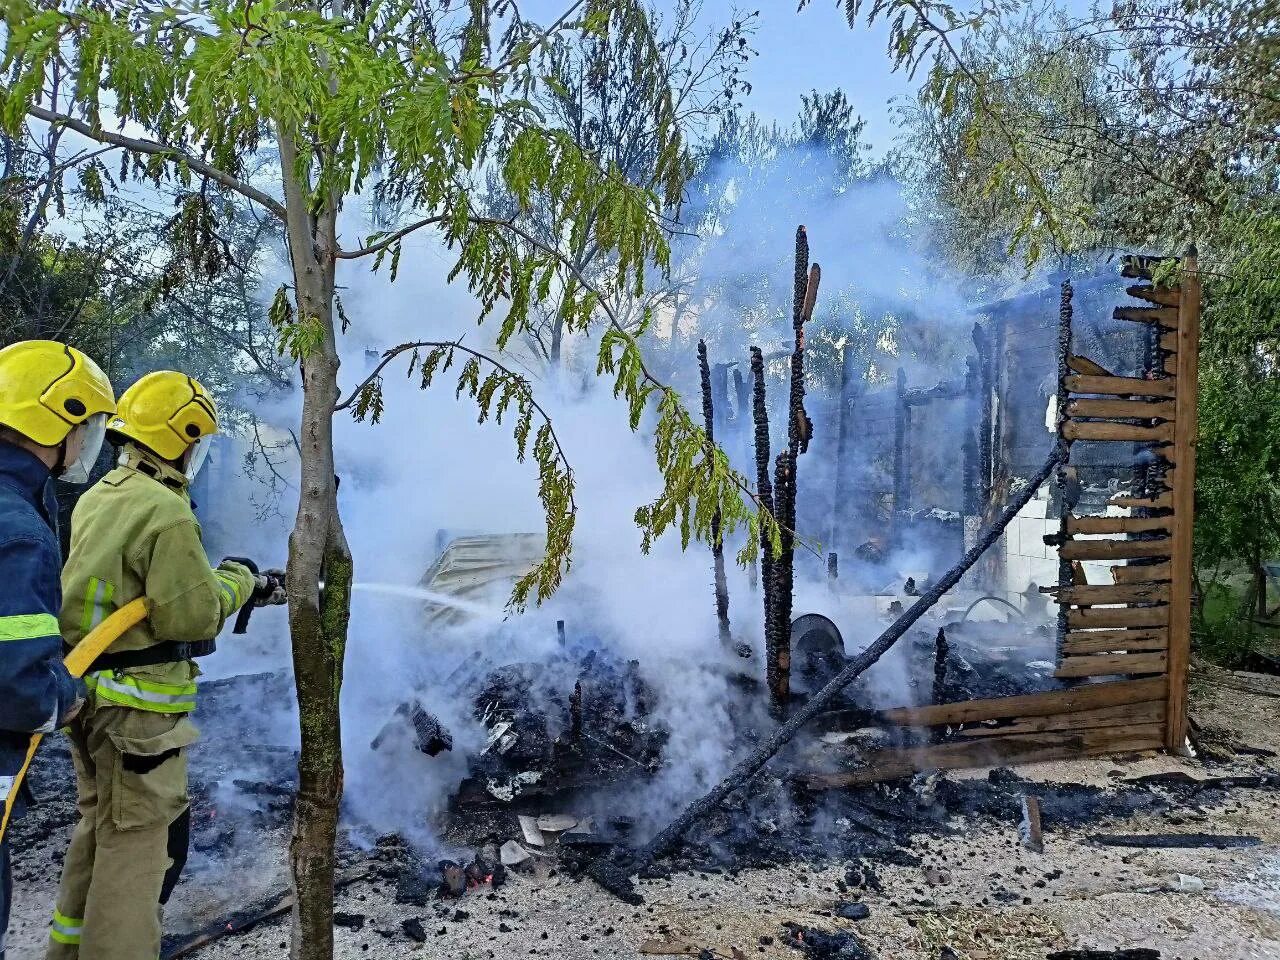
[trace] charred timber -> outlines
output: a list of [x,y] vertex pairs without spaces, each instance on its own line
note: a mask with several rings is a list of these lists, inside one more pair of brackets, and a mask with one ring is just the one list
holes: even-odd
[[[1069,398],[1068,385],[1071,351],[1073,310],[1073,289],[1068,279],[1061,286],[1058,341],[1058,389],[1056,398],[1058,470],[1059,534],[1064,539],[1067,535],[1075,498],[1067,494],[1069,478],[1070,438],[1067,428],[1066,412]],[[1065,591],[1074,584],[1074,573],[1070,558],[1060,553],[1058,564],[1058,591]],[[1057,620],[1056,647],[1060,661],[1069,625],[1066,604],[1060,604]]]
[[777,520],[781,527],[781,553],[772,564],[772,593],[774,608],[766,638],[766,677],[772,708],[783,711],[790,698],[790,629],[794,583],[792,561],[794,557],[794,476],[789,451],[781,451],[776,458],[774,488],[778,511]]
[[980,373],[979,393],[980,415],[975,419],[978,425],[979,486],[977,492],[977,508],[973,511],[976,516],[985,510],[990,498],[993,469],[992,464],[992,405],[991,400],[994,379],[993,360],[987,335],[980,324],[975,323],[971,334],[977,354]]
[[[762,508],[777,519],[772,483],[770,477],[770,444],[767,402],[765,388],[763,355],[759,347],[751,347],[751,368],[753,380],[753,411],[755,434],[755,453],[757,473],[757,492]],[[760,581],[762,585],[766,644],[773,633],[773,619],[775,611],[773,601],[773,572],[774,560],[772,544],[763,536],[760,567]]]
[[963,466],[963,515],[968,516],[977,516],[979,509],[978,477],[980,469],[977,430],[980,389],[980,377],[978,361],[972,357],[967,360],[965,384],[966,423],[962,442]]
[[896,380],[897,398],[894,421],[893,492],[893,511],[894,517],[892,525],[896,537],[898,524],[909,508],[906,447],[910,414],[910,409],[905,399],[907,393],[905,369],[899,367]]
[[869,646],[850,660],[840,672],[798,709],[763,743],[737,764],[732,773],[705,795],[692,803],[684,812],[633,855],[620,860],[598,861],[588,872],[614,894],[631,897],[630,874],[647,866],[674,846],[693,825],[721,804],[726,797],[751,781],[759,771],[815,717],[824,712],[839,693],[874,664],[931,608],[952,588],[1000,536],[1057,468],[1061,452],[1057,448],[1028,484],[1017,493],[969,551]]
[[839,402],[838,430],[831,532],[830,544],[838,550],[842,547],[841,532],[844,526],[842,519],[846,499],[848,495],[846,466],[853,405],[855,401],[853,390],[854,376],[854,351],[847,346],[842,351],[842,369]]
[[[718,506],[711,516],[711,547],[713,558],[715,604],[720,642],[726,647],[732,647],[728,610],[729,602],[722,537],[722,516]],[[714,425],[715,417],[711,374],[705,340],[700,340],[698,344],[698,354],[700,369],[704,420],[706,435],[706,446],[709,468],[716,454]]]

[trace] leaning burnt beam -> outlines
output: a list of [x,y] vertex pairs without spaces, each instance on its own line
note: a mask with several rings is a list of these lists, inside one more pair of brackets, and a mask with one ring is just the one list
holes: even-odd
[[[729,601],[722,537],[722,515],[718,506],[711,516],[711,547],[713,558],[715,603],[719,636],[722,645],[729,648],[732,644],[728,611]],[[698,355],[700,368],[703,411],[706,436],[706,449],[709,463],[717,454],[714,436],[715,412],[712,391],[712,380],[705,340],[700,340],[698,344]],[[721,365],[720,371],[727,369]]]
[[[753,382],[753,412],[755,432],[755,454],[757,473],[757,493],[762,509],[776,516],[772,484],[769,471],[770,443],[768,414],[764,375],[764,359],[759,347],[750,347]],[[774,614],[773,595],[773,572],[774,558],[772,545],[766,537],[762,537],[762,545],[760,569],[764,611],[764,631],[767,645],[772,634]]]
[[1043,466],[1013,498],[969,551],[867,648],[847,662],[845,667],[802,706],[765,741],[737,764],[732,773],[705,795],[692,803],[684,812],[633,855],[622,861],[599,861],[590,869],[590,875],[612,892],[629,896],[630,873],[644,868],[673,847],[693,825],[719,806],[729,795],[751,781],[759,771],[815,717],[822,713],[842,690],[873,665],[930,609],[950,590],[991,546],[1055,472],[1062,452],[1056,447]]

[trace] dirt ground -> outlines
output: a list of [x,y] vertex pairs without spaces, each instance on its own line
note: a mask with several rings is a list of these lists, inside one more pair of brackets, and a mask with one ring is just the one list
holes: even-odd
[[[1100,825],[1097,832],[1249,834],[1264,842],[1248,849],[1135,849],[1094,845],[1080,829],[1061,830],[1046,821],[1044,854],[1026,851],[1007,824],[956,822],[953,836],[919,838],[911,851],[921,861],[915,866],[877,865],[882,891],[844,886],[847,864],[793,865],[768,870],[684,875],[639,883],[644,904],[629,907],[594,885],[544,868],[535,874],[514,873],[503,887],[421,907],[396,903],[394,884],[374,874],[343,889],[336,903],[345,925],[336,930],[339,957],[559,958],[634,957],[656,953],[733,957],[799,957],[786,941],[786,922],[823,930],[853,929],[875,957],[885,960],[937,960],[949,947],[960,960],[1041,960],[1054,949],[1154,948],[1173,960],[1275,960],[1280,957],[1280,791],[1236,789],[1216,806],[1193,807]],[[1197,761],[1161,755],[1025,765],[1016,772],[1033,781],[1108,784],[1149,774],[1179,770],[1195,777],[1280,771],[1280,725],[1280,700],[1198,683],[1194,713],[1208,744],[1254,748],[1210,769]],[[264,842],[230,871],[193,870],[169,909],[168,927],[187,930],[284,888],[283,834]],[[62,853],[57,837],[17,854],[17,896],[8,954],[15,960],[40,957]],[[206,946],[192,955],[210,959],[287,956],[288,915]],[[836,905],[850,899],[865,902],[870,915],[857,923],[835,918]],[[967,771],[949,777],[982,777],[986,771]]]

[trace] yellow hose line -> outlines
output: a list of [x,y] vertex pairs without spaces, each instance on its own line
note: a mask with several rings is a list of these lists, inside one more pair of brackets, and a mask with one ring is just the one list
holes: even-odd
[[[74,677],[82,677],[92,663],[110,647],[123,634],[146,618],[148,611],[145,598],[138,598],[108,616],[73,648],[64,661],[67,670]],[[3,819],[0,823],[0,840],[4,837],[21,786],[43,736],[37,733],[32,735],[24,763],[15,778],[4,806]]]

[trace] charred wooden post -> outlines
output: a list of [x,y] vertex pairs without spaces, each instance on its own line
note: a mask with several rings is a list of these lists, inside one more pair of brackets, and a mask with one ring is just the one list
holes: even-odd
[[766,634],[766,677],[771,706],[776,710],[784,710],[790,698],[790,627],[792,607],[794,540],[794,475],[789,451],[779,452],[775,462],[774,496],[778,507],[777,521],[781,527],[782,551],[772,564],[772,597],[774,608],[771,619],[772,629]]
[[964,517],[976,516],[980,509],[979,488],[980,459],[978,431],[980,384],[979,366],[976,358],[970,357],[966,363],[966,374],[964,384],[964,404],[965,418],[962,443],[963,505],[961,512]]
[[848,493],[847,466],[849,437],[851,428],[852,408],[855,401],[853,388],[854,378],[854,352],[846,346],[842,351],[842,370],[839,400],[838,429],[830,542],[833,548],[839,549],[843,547],[842,526],[843,513]]
[[773,565],[772,630],[766,629],[767,678],[772,707],[782,709],[790,697],[790,626],[793,598],[797,484],[796,479],[798,457],[808,449],[813,426],[804,406],[805,389],[804,380],[805,325],[814,311],[820,278],[820,267],[809,264],[809,250],[806,229],[801,225],[796,231],[792,319],[794,342],[790,365],[790,386],[788,410],[788,446],[776,459],[773,489],[781,531],[781,550]]
[[752,402],[750,381],[743,374],[740,366],[735,364],[732,371],[736,403],[734,426],[735,442],[741,450],[744,464],[753,460],[753,442],[751,406]]
[[951,589],[998,538],[1054,472],[1059,464],[1060,449],[1056,449],[1026,487],[1016,493],[1005,508],[969,551],[867,648],[851,659],[839,673],[800,707],[761,744],[736,765],[731,774],[691,805],[633,856],[613,861],[597,861],[587,872],[613,893],[624,896],[630,895],[630,874],[647,866],[677,843],[691,826],[720,805],[725,798],[751,781],[762,768],[813,719],[825,710],[840,692],[874,664],[932,607]]
[[[722,517],[718,507],[711,517],[711,547],[713,558],[715,604],[720,642],[727,647],[732,645],[728,611],[729,603],[723,546],[721,534]],[[715,414],[712,392],[712,380],[705,340],[700,340],[698,344],[698,355],[700,368],[707,455],[709,460],[716,455],[714,424]],[[717,368],[723,371],[722,365]]]
[[562,647],[566,646],[566,639],[565,620],[557,620],[556,624],[558,645]]
[[730,411],[728,382],[730,364],[718,363],[711,369],[711,381],[713,405],[716,427],[723,434],[727,429]]
[[979,482],[977,493],[979,508],[975,513],[983,513],[990,500],[993,478],[992,450],[993,422],[994,360],[987,336],[980,324],[975,323],[972,334],[979,365],[979,415],[978,438]]
[[949,646],[944,629],[940,628],[935,638],[935,650],[934,673],[932,693],[932,702],[937,705],[946,701],[946,681],[947,661],[949,654]]
[[907,401],[906,375],[904,369],[900,367],[897,372],[896,387],[897,392],[895,408],[894,430],[893,483],[893,517],[891,523],[891,529],[896,539],[900,531],[903,516],[908,507],[908,488],[906,450],[907,434],[910,411]]
[[583,720],[583,689],[581,680],[577,680],[569,702],[570,712],[570,736],[571,742],[576,743],[581,739]]
[[838,566],[838,554],[835,552],[829,552],[827,558],[827,572],[828,580],[832,582],[837,581],[839,577]]
[[[1061,285],[1058,340],[1058,383],[1055,412],[1058,430],[1057,450],[1059,457],[1057,481],[1060,522],[1059,537],[1065,542],[1074,503],[1067,493],[1070,483],[1069,470],[1070,444],[1064,426],[1067,418],[1069,361],[1071,350],[1073,310],[1073,289],[1068,279]],[[1073,585],[1074,573],[1070,558],[1060,548],[1058,568],[1058,587],[1061,592]],[[1060,661],[1069,626],[1068,606],[1062,603],[1059,607],[1057,622],[1057,653]]]
[[[770,451],[769,427],[762,352],[757,346],[750,349],[753,384],[753,413],[755,432],[755,454],[757,473],[757,495],[764,510],[776,517],[774,496],[769,467]],[[760,563],[760,581],[763,593],[764,631],[767,646],[773,631],[773,570],[774,560],[772,544],[763,536]]]

